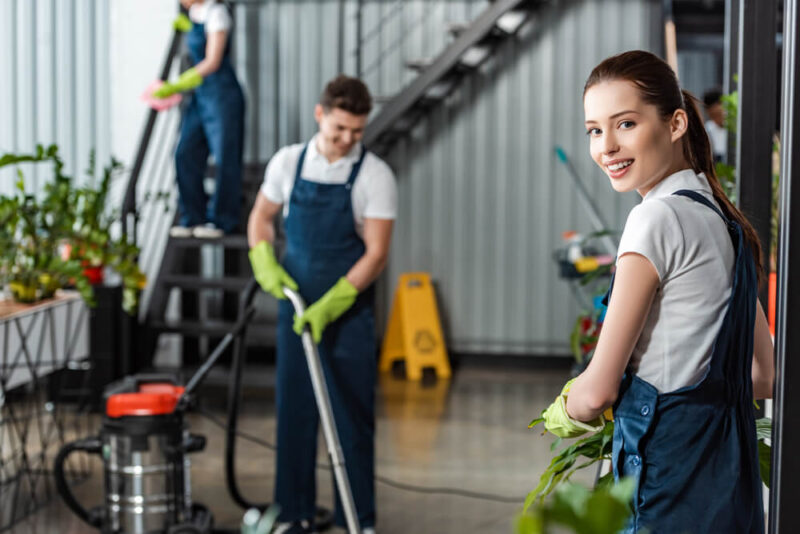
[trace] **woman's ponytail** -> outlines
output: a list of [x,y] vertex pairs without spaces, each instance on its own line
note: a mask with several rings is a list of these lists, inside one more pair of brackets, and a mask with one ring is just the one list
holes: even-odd
[[736,220],[742,228],[745,239],[752,252],[756,265],[759,283],[763,280],[764,276],[762,252],[760,242],[755,230],[741,211],[729,200],[722,187],[716,174],[710,141],[704,126],[697,99],[688,90],[682,90],[684,108],[688,116],[687,138],[683,147],[685,159],[691,164],[694,171],[704,173],[712,190],[714,198],[729,218]]

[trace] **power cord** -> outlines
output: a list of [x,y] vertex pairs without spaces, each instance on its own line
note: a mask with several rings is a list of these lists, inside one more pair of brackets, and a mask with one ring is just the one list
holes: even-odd
[[[494,502],[520,504],[524,502],[525,497],[515,497],[499,495],[446,487],[430,487],[414,485],[398,482],[388,478],[376,475],[375,480],[393,488],[414,493],[450,495]],[[257,444],[275,452],[276,446],[272,443],[241,431],[237,429],[236,434],[240,438]],[[200,408],[195,408],[193,411],[206,418],[222,429],[227,429],[227,425],[217,417],[209,412]],[[318,463],[317,468],[327,471],[331,469],[331,464]]]

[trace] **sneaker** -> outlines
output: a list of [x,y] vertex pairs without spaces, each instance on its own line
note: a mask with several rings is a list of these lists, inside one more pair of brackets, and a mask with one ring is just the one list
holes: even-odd
[[171,237],[182,238],[188,238],[192,237],[193,233],[193,228],[189,227],[179,226],[174,226],[169,229],[169,234]]
[[206,239],[216,239],[220,238],[224,236],[224,231],[209,224],[205,225],[197,226],[192,229],[192,234],[195,238]]

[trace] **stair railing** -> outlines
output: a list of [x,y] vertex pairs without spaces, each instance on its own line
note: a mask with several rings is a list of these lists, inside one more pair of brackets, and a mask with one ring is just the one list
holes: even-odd
[[[123,230],[126,234],[131,235],[136,241],[137,203],[136,193],[139,180],[144,166],[147,153],[150,146],[157,120],[160,112],[153,109],[149,109],[146,122],[141,136],[136,155],[131,171],[122,206],[122,218]],[[177,58],[182,36],[181,32],[175,30],[173,34],[167,54],[160,73],[159,79],[166,80],[172,70],[174,61]]]
[[[368,77],[386,65],[389,57],[396,51],[405,45],[411,40],[419,37],[419,33],[430,29],[430,25],[441,24],[442,32],[446,31],[443,12],[449,0],[430,0],[424,3],[424,10],[412,20],[405,20],[409,12],[407,2],[403,0],[394,0],[385,7],[385,11],[371,27],[365,28],[365,13],[368,4],[381,5],[385,2],[366,0],[358,0],[355,16],[355,23],[357,35],[356,46],[352,53],[354,60],[356,73],[359,78],[369,81]],[[404,29],[399,35],[381,47],[379,41],[391,25],[398,24],[398,21]],[[364,56],[364,49],[376,49],[380,47],[375,59],[365,65]],[[404,65],[410,58],[402,57],[401,61]],[[398,93],[403,87],[392,88]]]

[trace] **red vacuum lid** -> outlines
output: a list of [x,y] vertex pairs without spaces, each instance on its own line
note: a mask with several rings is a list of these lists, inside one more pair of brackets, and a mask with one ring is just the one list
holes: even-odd
[[173,413],[176,405],[185,388],[167,383],[150,383],[141,385],[137,393],[121,393],[110,396],[107,401],[106,408],[106,413],[108,417],[116,418],[126,416],[149,416],[169,414]]

